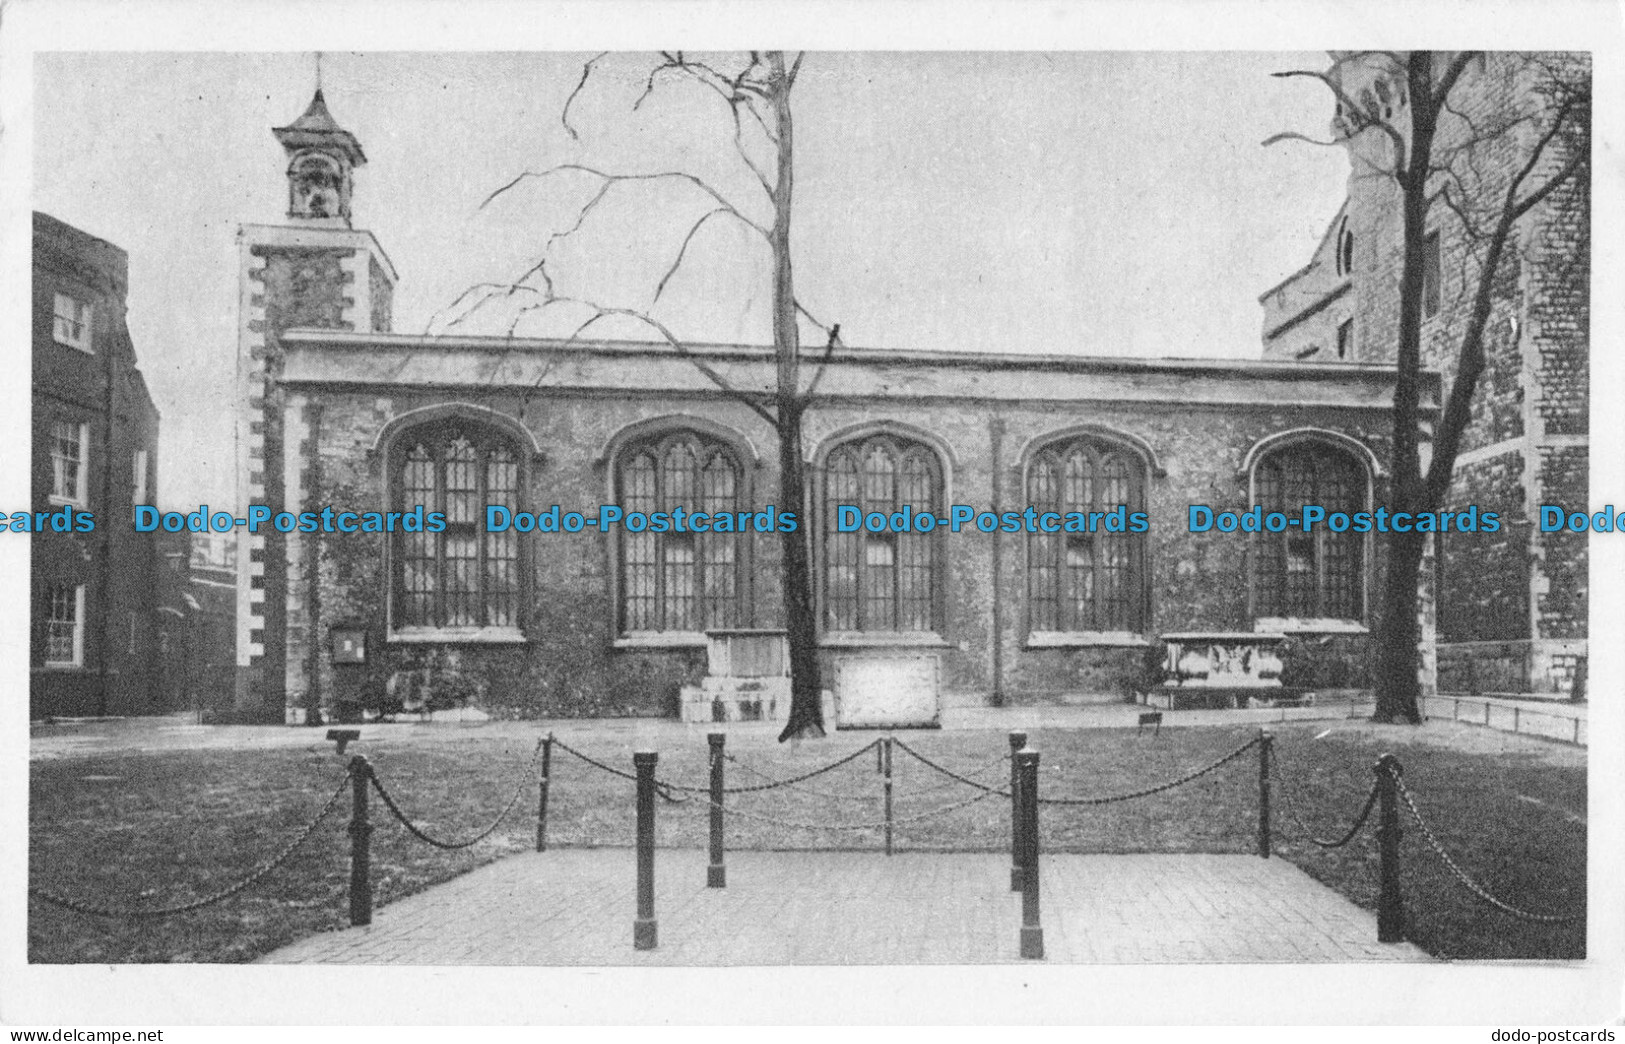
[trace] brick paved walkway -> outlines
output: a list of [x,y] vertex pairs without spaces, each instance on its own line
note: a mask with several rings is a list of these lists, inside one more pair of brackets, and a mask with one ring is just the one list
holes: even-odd
[[[264,957],[266,963],[613,965],[973,964],[1016,962],[1021,896],[1009,891],[1009,857],[996,854],[901,853],[892,857],[866,852],[730,852],[726,890],[704,888],[706,856],[702,851],[662,850],[657,853],[658,949],[633,950],[634,866],[631,849],[572,849],[513,856],[376,911],[373,926],[315,935]],[[1047,959],[1052,963],[1247,963],[1427,960],[1415,946],[1377,944],[1375,918],[1282,860],[1239,855],[1052,855],[1043,856],[1043,915]]]

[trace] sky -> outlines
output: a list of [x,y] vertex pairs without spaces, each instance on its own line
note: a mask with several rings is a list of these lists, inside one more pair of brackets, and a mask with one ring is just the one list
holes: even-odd
[[[1281,130],[1323,131],[1331,104],[1320,84],[1270,73],[1325,65],[1324,52],[845,52],[808,53],[792,99],[795,135],[794,265],[798,300],[853,347],[1106,355],[1251,358],[1260,355],[1261,293],[1305,263],[1342,199],[1348,164],[1339,150],[1261,142]],[[234,237],[240,224],[284,221],[286,158],[270,131],[302,113],[317,83],[316,53],[38,53],[34,60],[34,206],[130,252],[129,328],[161,418],[159,503],[171,508],[235,498],[231,419],[238,301]],[[601,59],[571,108],[572,137],[559,118],[589,54],[327,52],[318,64],[331,114],[360,140],[370,162],[357,173],[353,225],[373,231],[400,274],[393,309],[398,333],[447,329],[448,307],[473,284],[510,280],[529,266],[551,234],[568,228],[599,185],[582,173],[529,178],[485,207],[481,203],[520,173],[574,162],[616,172],[691,171],[756,219],[770,220],[766,198],[734,152],[727,108],[704,88],[667,75],[637,108],[653,56],[618,52]],[[709,201],[690,185],[618,186],[550,256],[562,292],[651,311],[687,339],[769,343],[768,252],[743,224],[714,219],[695,237],[679,273],[652,307],[654,288]],[[520,334],[566,336],[585,316],[565,308],[523,318]],[[513,315],[487,310],[454,327],[460,333],[505,333]],[[628,324],[600,326],[599,336],[647,337],[647,331]],[[747,132],[747,146],[761,163],[769,157]]]

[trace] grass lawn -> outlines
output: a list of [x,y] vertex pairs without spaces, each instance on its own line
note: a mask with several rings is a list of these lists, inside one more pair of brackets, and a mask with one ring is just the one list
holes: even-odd
[[[1277,725],[1276,852],[1366,909],[1377,905],[1377,859],[1372,825],[1348,847],[1328,853],[1301,839],[1295,819],[1325,838],[1340,835],[1364,801],[1377,755],[1390,749],[1401,758],[1408,784],[1438,838],[1461,866],[1501,899],[1536,912],[1576,912],[1585,905],[1585,752],[1440,721],[1418,730],[1348,722]],[[248,874],[305,826],[345,777],[330,744],[303,747],[72,755],[35,760],[30,777],[30,881],[37,886],[102,905],[163,907],[206,895]],[[289,861],[238,896],[190,914],[160,919],[91,918],[30,899],[29,960],[36,962],[248,961],[302,936],[346,926],[348,794]],[[1084,852],[1253,852],[1257,841],[1257,756],[1251,751],[1217,771],[1164,794],[1100,807],[1042,807],[1043,847]],[[469,836],[495,818],[520,784],[536,738],[518,731],[428,727],[404,741],[386,736],[361,745],[387,787],[424,830],[453,839]],[[1581,958],[1585,951],[1584,925],[1525,924],[1478,901],[1455,883],[1406,815],[1403,877],[1411,939],[1436,956],[1474,958]],[[1165,728],[1159,737],[1127,730],[1038,730],[1029,742],[1041,752],[1041,793],[1047,796],[1111,794],[1134,790],[1207,764],[1255,736],[1252,728]],[[730,798],[729,847],[880,849],[881,778],[873,751],[797,787]],[[440,852],[407,835],[374,797],[373,879],[380,906],[535,843],[535,784],[527,783],[518,807],[490,838],[460,852]],[[899,751],[894,754],[895,842],[899,849],[1004,850],[1009,842],[1008,802],[994,797],[940,816],[905,823],[909,816],[974,797]],[[633,834],[632,785],[555,749],[548,824],[549,845],[629,845]],[[763,732],[730,737],[730,787],[800,774],[864,746],[877,734],[845,732],[797,746],[778,746]],[[908,744],[955,770],[1001,787],[1008,780],[1002,732],[901,732]],[[657,805],[659,844],[700,848],[707,843],[707,806],[697,799]],[[674,730],[663,747],[658,775],[700,786],[707,775],[704,735]],[[559,738],[629,772],[631,747],[624,735],[588,733],[559,728]],[[854,825],[852,830],[814,830],[812,823]]]

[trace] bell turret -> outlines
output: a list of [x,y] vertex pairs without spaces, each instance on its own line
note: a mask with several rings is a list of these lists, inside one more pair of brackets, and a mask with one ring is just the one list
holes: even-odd
[[318,87],[307,110],[291,125],[272,129],[274,134],[289,156],[287,174],[289,185],[288,217],[300,222],[330,226],[350,227],[350,208],[354,169],[365,164],[366,158],[357,139],[338,125],[328,110],[322,91]]

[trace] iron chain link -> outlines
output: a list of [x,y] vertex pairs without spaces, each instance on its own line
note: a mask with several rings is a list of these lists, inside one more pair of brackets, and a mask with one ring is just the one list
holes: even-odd
[[706,804],[714,808],[719,808],[724,814],[756,820],[783,827],[820,831],[861,831],[882,829],[888,826],[895,827],[948,814],[977,803],[994,795],[988,793],[980,793],[962,801],[929,809],[907,816],[858,823],[832,823],[791,820],[762,813],[744,811],[734,806],[716,804],[707,800]]
[[410,821],[383,784],[375,769],[368,773],[370,782],[389,811],[409,833],[433,847],[444,850],[458,850],[467,848],[490,836],[505,819],[523,796],[529,783],[535,779],[535,764],[541,752],[544,741],[539,740],[524,768],[524,777],[516,787],[512,796],[496,818],[483,830],[466,840],[458,842],[448,842],[433,837]]
[[216,893],[184,904],[160,909],[102,906],[63,896],[36,886],[29,886],[29,894],[46,902],[84,915],[118,918],[159,918],[184,914],[225,900],[250,887],[286,861],[331,812],[350,782],[348,773],[321,809],[305,828],[273,857],[238,882]]
[[1444,848],[1421,815],[1400,773],[1394,772],[1393,777],[1399,793],[1428,844],[1445,865],[1463,886],[1484,902],[1516,918],[1537,923],[1556,924],[1578,923],[1584,921],[1584,914],[1559,915],[1534,913],[1509,904],[1494,896],[1471,878],[1455,861]]
[[[553,745],[591,766],[603,771],[635,783],[638,776],[604,763],[571,747],[563,741],[554,737]],[[698,788],[692,788],[656,780],[656,792],[665,800],[672,803],[683,803],[689,799],[675,796],[670,792],[674,790],[694,791],[698,792]]]
[[[1285,815],[1302,834],[1302,838],[1323,849],[1331,850],[1346,846],[1358,835],[1368,819],[1379,797],[1380,787],[1378,783],[1373,783],[1363,806],[1347,832],[1336,841],[1329,841],[1316,837],[1297,815],[1289,802],[1281,801],[1280,806]],[[1285,778],[1273,749],[1270,750],[1270,762],[1275,771],[1274,778]]]
[[[1179,778],[1129,793],[1096,797],[1038,797],[1038,803],[1065,806],[1093,806],[1137,799],[1175,788],[1215,770],[1238,757],[1259,743],[1258,737],[1254,737],[1245,744],[1208,765]],[[897,746],[926,765],[965,784],[984,791],[988,796],[1010,797],[1010,790],[989,787],[950,770],[925,757],[898,739]]]

